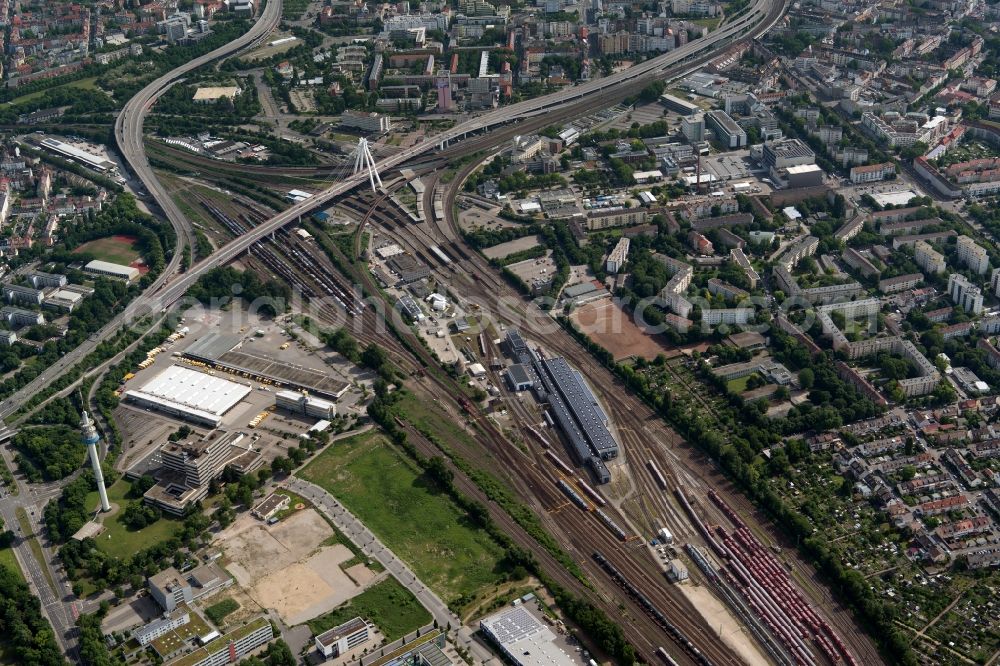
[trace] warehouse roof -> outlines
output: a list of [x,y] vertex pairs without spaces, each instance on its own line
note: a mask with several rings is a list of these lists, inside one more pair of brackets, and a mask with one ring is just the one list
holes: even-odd
[[127,396],[146,401],[183,412],[204,416],[214,417],[215,421],[251,392],[250,387],[181,366],[175,365],[164,370],[140,389],[127,391]]
[[482,619],[480,625],[484,632],[494,639],[518,666],[557,666],[574,664],[575,660],[556,643],[556,635],[523,606],[518,605]]

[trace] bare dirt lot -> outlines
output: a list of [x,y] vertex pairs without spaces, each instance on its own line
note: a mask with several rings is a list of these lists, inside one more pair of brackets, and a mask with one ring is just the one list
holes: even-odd
[[676,349],[661,343],[652,335],[646,333],[633,321],[632,317],[625,312],[608,297],[582,305],[574,310],[570,317],[578,327],[592,339],[610,352],[616,360],[634,356],[652,360],[662,353],[671,356],[676,354]]
[[321,545],[334,534],[332,528],[313,509],[306,509],[289,516],[275,525],[267,526],[249,516],[242,517],[218,536],[217,543],[226,555],[228,570],[251,599],[261,607],[275,610],[288,625],[299,624],[331,610],[360,592],[377,577],[362,565],[350,566],[350,577],[340,566],[354,557],[351,551],[343,545]]

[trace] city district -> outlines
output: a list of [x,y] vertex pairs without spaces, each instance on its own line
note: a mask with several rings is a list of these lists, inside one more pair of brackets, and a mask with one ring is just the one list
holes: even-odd
[[877,665],[1000,664],[1000,4],[977,0],[581,0],[423,0],[158,0],[0,1],[0,600],[0,665],[334,666]]

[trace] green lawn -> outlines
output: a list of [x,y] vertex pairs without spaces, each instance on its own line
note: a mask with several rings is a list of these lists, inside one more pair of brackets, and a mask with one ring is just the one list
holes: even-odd
[[422,471],[377,432],[369,432],[333,444],[298,474],[327,489],[378,536],[385,544],[412,567],[416,574],[451,606],[461,608],[473,603],[478,593],[491,588],[504,578],[499,566],[504,552],[487,534],[469,525],[464,513],[448,496],[438,493],[423,475]]
[[692,20],[690,21],[695,24],[706,27],[711,31],[715,30],[718,25],[722,20],[719,18],[701,18]]
[[[60,86],[56,86],[46,90],[54,90],[60,88],[75,88],[89,90],[93,90],[97,89],[97,77],[90,77],[67,83]],[[42,97],[46,91],[42,90],[15,98],[7,105],[14,105],[32,101]]]
[[358,616],[377,624],[389,643],[431,622],[432,617],[413,595],[394,578],[390,577],[372,587],[330,612],[308,622],[309,627],[315,635]]
[[16,559],[12,548],[4,548],[0,550],[0,565],[5,566],[13,572],[25,583],[25,579]]
[[118,235],[93,240],[85,243],[74,249],[74,253],[89,253],[101,260],[124,265],[128,265],[140,258],[140,254],[135,248],[135,239],[127,236]]
[[752,375],[753,374],[731,380],[727,384],[729,391],[738,395],[747,390],[747,384]]
[[226,617],[240,607],[237,601],[231,598],[226,598],[219,602],[212,605],[205,609],[205,613],[214,624],[218,627],[222,627]]
[[[120,506],[119,512],[114,515],[103,519],[105,530],[94,539],[98,547],[110,556],[125,559],[145,548],[171,537],[180,529],[180,521],[165,517],[140,530],[130,531],[117,519],[128,503],[141,501],[124,497],[130,488],[130,484],[123,479],[118,479],[108,490],[109,501]],[[87,506],[98,508],[99,498],[96,489],[87,495]]]

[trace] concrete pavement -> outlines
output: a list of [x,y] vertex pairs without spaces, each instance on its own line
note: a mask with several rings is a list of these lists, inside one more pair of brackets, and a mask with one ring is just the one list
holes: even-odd
[[474,630],[464,625],[459,617],[450,611],[445,603],[431,590],[417,578],[407,565],[397,558],[393,552],[384,546],[366,526],[345,508],[326,490],[310,482],[291,476],[283,482],[286,487],[311,501],[348,538],[366,555],[378,562],[419,600],[431,614],[441,628],[451,626],[455,633],[456,644],[464,648],[480,663],[500,663],[487,648],[474,638]]

